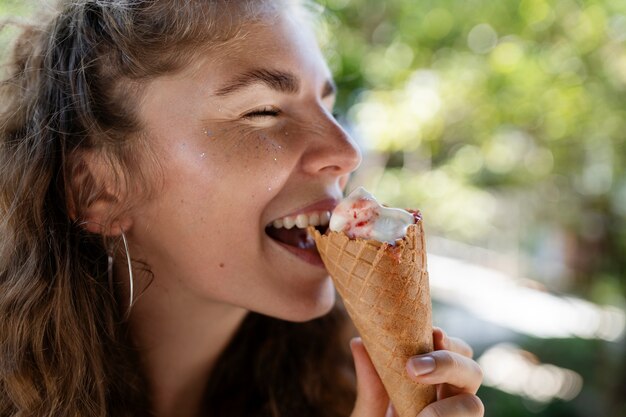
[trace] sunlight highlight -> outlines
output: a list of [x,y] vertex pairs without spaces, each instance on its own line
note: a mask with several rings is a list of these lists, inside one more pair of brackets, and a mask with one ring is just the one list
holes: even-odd
[[524,334],[541,338],[561,338],[576,337],[586,339],[600,339],[613,342],[623,336],[626,325],[626,314],[621,310],[612,306],[600,306],[582,299],[569,296],[560,296],[523,285],[526,281],[515,279],[499,271],[456,259],[430,254],[428,255],[431,290],[434,299],[452,304],[466,309],[482,319]]
[[583,378],[574,371],[549,364],[543,364],[531,353],[511,344],[501,343],[487,350],[478,360],[484,374],[484,384],[515,395],[519,395],[541,403],[546,403],[556,399],[568,401],[576,397],[581,391],[583,384]]

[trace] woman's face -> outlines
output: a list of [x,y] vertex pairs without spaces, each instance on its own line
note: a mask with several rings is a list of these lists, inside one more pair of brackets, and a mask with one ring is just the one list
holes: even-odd
[[145,201],[130,214],[132,225],[128,233],[132,254],[145,260],[156,277],[147,291],[164,291],[195,302],[223,302],[289,320],[306,320],[328,312],[334,302],[334,290],[317,253],[310,243],[303,240],[302,230],[267,227],[277,220],[287,223],[301,213],[300,224],[334,209],[348,175],[359,165],[360,155],[353,142],[333,118],[334,89],[330,74],[312,33],[295,20],[283,17],[266,25],[249,24],[249,35],[234,47],[202,57],[190,68],[176,75],[158,78],[148,84],[139,112],[150,144],[159,159],[165,183],[152,199]]

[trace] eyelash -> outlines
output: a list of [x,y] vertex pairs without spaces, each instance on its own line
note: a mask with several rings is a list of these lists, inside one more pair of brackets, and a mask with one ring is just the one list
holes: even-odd
[[267,107],[259,110],[255,110],[251,112],[244,114],[243,117],[253,119],[251,118],[270,117],[274,117],[278,116],[281,112],[280,110],[272,107]]
[[[269,108],[264,108],[260,110],[256,110],[243,115],[244,118],[248,118],[271,117],[275,117],[282,113],[279,109],[268,107]],[[337,120],[341,115],[337,112],[333,112],[332,117]]]

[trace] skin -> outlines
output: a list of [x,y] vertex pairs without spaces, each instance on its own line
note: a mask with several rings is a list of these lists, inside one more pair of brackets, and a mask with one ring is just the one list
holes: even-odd
[[[178,74],[152,80],[147,86],[138,111],[152,150],[158,158],[163,180],[154,198],[144,200],[115,221],[116,227],[125,231],[133,257],[147,262],[155,278],[147,288],[148,279],[135,272],[136,299],[129,321],[151,385],[155,416],[201,416],[202,391],[216,358],[228,342],[248,310],[292,321],[305,321],[327,313],[335,302],[334,289],[325,269],[305,262],[276,244],[263,231],[269,222],[325,198],[340,198],[348,175],[358,167],[361,157],[353,141],[331,116],[334,94],[329,87],[332,78],[312,33],[303,29],[301,23],[284,16],[268,25],[248,24],[251,35],[238,44],[237,54],[218,53],[199,57],[195,65]],[[436,369],[420,379],[425,383],[443,384],[441,400],[435,403],[440,416],[482,416],[481,409],[467,407],[467,395],[473,397],[482,379],[477,364],[462,354],[461,343],[447,344],[436,340],[440,356],[434,354]],[[358,376],[358,398],[353,417],[384,417],[389,400],[362,345],[357,339],[352,345]],[[237,76],[258,69],[293,74],[299,89],[285,92],[262,81],[240,88],[225,90]],[[96,202],[88,216],[99,224],[113,202]],[[117,258],[116,278],[127,283],[127,267],[122,256]],[[435,415],[429,408],[420,417]]]

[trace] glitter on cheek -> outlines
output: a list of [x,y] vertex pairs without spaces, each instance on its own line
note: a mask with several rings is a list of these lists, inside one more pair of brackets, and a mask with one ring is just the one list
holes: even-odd
[[248,132],[241,136],[248,150],[245,157],[240,160],[241,168],[240,172],[246,175],[254,175],[256,180],[268,194],[272,195],[276,193],[281,189],[281,185],[285,180],[286,173],[280,166],[286,162],[287,156],[283,136],[283,130],[277,132],[257,131]]
[[241,164],[248,158],[251,152],[250,143],[250,134],[245,127],[231,123],[223,122],[216,122],[210,129],[206,129],[207,133],[211,140],[203,142],[212,149],[211,155],[224,160],[229,161],[237,160]]
[[267,150],[275,156],[283,152],[283,145],[279,143],[282,139],[280,137],[274,138],[264,134],[259,135],[259,139],[265,142]]
[[[286,162],[286,145],[282,129],[273,132],[266,129],[261,129],[245,124],[222,123],[216,126],[204,126],[211,129],[214,136],[210,143],[205,143],[209,146],[217,147],[209,154],[213,159],[214,155],[226,164],[237,163],[239,175],[256,175],[259,179],[264,177],[266,181],[265,190],[276,191],[276,180],[271,179],[272,173],[282,164]],[[209,150],[206,150],[208,156]]]
[[258,141],[256,144],[255,149],[257,149],[258,155],[260,157],[266,158],[270,161],[276,163],[280,162],[280,157],[283,152],[283,146],[279,142],[280,138],[275,138],[272,136],[265,133],[260,133],[256,136]]

